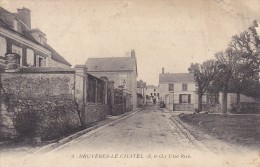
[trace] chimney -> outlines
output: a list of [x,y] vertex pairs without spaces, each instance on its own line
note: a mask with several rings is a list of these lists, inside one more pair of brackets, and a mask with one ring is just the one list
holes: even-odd
[[135,52],[135,50],[133,48],[131,51],[131,57],[132,59],[136,59]]
[[162,74],[164,74],[164,66],[162,69]]
[[23,7],[22,9],[17,9],[17,13],[20,19],[27,25],[30,30],[31,28],[31,13],[29,12],[32,12],[28,9]]

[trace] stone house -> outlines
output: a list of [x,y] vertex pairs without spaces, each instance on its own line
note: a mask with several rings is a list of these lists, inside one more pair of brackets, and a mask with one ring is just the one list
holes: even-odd
[[93,58],[89,58],[86,62],[87,71],[91,74],[98,77],[107,77],[109,80],[114,81],[114,87],[117,89],[122,89],[127,93],[131,95],[130,102],[131,100],[131,108],[135,109],[137,106],[137,78],[138,74],[137,69],[137,61],[134,50],[131,51],[131,56],[129,57],[115,57]]
[[20,63],[19,63],[21,67],[55,67],[70,68],[71,64],[68,62],[57,52],[49,45],[48,45],[46,36],[43,32],[38,29],[31,29],[31,13],[29,9],[25,8],[17,9],[17,13],[12,13],[8,11],[1,7],[0,8],[0,67],[4,68],[5,60],[5,54],[15,53],[20,56]]
[[157,87],[153,85],[147,85],[146,90],[146,94],[147,102],[152,103],[153,103],[154,99],[157,103],[158,102],[160,101],[160,98],[159,87]]
[[165,102],[167,108],[171,110],[175,110],[192,111],[198,106],[198,97],[196,93],[196,83],[195,85],[193,74],[185,73],[164,73],[164,67],[161,74],[159,74],[159,84],[160,100]]

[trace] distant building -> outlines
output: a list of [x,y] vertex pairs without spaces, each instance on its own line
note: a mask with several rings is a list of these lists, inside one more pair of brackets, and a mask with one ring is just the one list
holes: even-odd
[[114,81],[115,83],[114,84],[115,88],[122,89],[126,91],[130,94],[131,94],[131,101],[133,108],[137,108],[137,78],[138,74],[137,69],[137,62],[134,49],[131,52],[131,56],[129,57],[117,57],[95,58],[89,58],[86,62],[86,66],[88,69],[88,73],[89,73],[98,77],[106,77],[110,80]]
[[17,9],[17,13],[12,13],[8,11],[1,7],[0,8],[0,67],[4,68],[5,62],[5,54],[15,53],[20,56],[20,67],[57,67],[70,68],[71,64],[68,62],[49,45],[47,44],[47,40],[46,36],[43,32],[38,29],[31,29],[31,13],[29,9],[25,8]]
[[196,85],[194,81],[194,77],[193,74],[185,73],[165,73],[163,67],[161,75],[160,73],[159,76],[159,84],[160,100],[165,102],[167,108],[171,110],[184,110],[184,111],[188,110],[193,111],[195,107],[196,109],[198,101],[197,103]]
[[159,102],[160,98],[159,87],[157,87],[153,85],[147,85],[146,88],[146,98],[148,103],[153,103],[155,100],[155,102]]
[[146,103],[146,82],[144,82],[141,80],[139,81],[137,81],[137,105],[140,107],[145,105]]

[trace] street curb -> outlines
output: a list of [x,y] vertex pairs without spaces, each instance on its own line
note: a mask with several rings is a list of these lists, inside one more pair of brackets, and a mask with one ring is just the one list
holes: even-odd
[[185,126],[185,122],[184,124],[178,117],[170,117],[170,118],[182,132],[192,144],[193,144],[197,147],[203,150],[204,151],[211,152],[204,144],[196,139],[196,137],[194,137],[194,136],[189,130],[187,126]]
[[105,121],[93,126],[93,127],[88,128],[71,135],[60,140],[55,143],[52,143],[47,145],[43,147],[38,150],[37,150],[32,154],[40,154],[44,153],[49,152],[77,138],[91,131],[107,125],[107,126],[115,123],[121,120],[129,117],[133,115],[142,109],[138,108],[131,112],[128,112],[122,115],[118,118],[109,122],[107,122]]
[[[203,151],[210,152],[211,152],[202,142],[198,141],[190,131],[188,127],[187,127],[183,121],[182,122],[178,116],[177,117],[171,116],[170,118],[173,123],[177,126],[189,141],[197,147],[203,150]],[[169,113],[169,111],[164,111],[168,109],[159,108],[159,110],[161,110],[166,113]]]

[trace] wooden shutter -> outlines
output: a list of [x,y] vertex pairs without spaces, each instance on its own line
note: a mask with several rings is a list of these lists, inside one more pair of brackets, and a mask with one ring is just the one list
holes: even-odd
[[179,94],[179,104],[183,103],[182,102],[182,96],[183,95]]
[[188,98],[188,102],[190,105],[191,101],[191,95],[189,93]]

